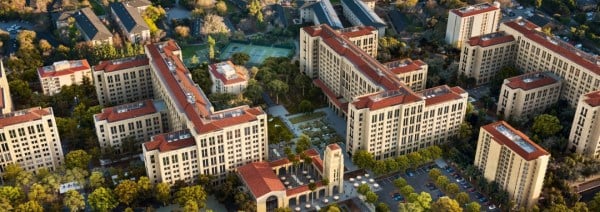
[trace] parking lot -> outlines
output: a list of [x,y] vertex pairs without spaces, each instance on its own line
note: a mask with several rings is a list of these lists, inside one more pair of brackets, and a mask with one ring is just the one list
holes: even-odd
[[[446,196],[440,189],[435,187],[429,177],[429,170],[433,168],[439,168],[436,164],[431,163],[415,170],[400,174],[395,174],[392,176],[378,180],[377,182],[381,187],[383,189],[377,192],[379,199],[390,206],[391,211],[398,211],[398,205],[401,201],[405,201],[406,197],[400,199],[398,196],[399,189],[395,188],[393,181],[398,177],[403,177],[407,182],[410,185],[414,188],[415,193],[426,192],[430,194],[434,202],[441,197]],[[495,208],[492,203],[488,202],[488,198],[479,193],[471,184],[452,168],[448,169],[440,169],[443,174],[449,179],[451,183],[455,183],[459,184],[460,189],[459,193],[464,191],[469,194],[471,201],[477,201],[481,206],[482,211],[499,211],[499,209],[490,209],[490,207]]]

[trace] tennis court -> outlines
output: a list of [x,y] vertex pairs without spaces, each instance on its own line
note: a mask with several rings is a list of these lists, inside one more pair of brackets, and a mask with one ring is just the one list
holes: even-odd
[[249,55],[250,59],[249,64],[256,65],[261,64],[266,58],[271,57],[288,57],[292,53],[291,49],[275,47],[263,46],[258,45],[246,44],[232,42],[223,49],[222,50],[220,55],[220,59],[223,60],[230,58],[233,53],[239,52],[243,52]]

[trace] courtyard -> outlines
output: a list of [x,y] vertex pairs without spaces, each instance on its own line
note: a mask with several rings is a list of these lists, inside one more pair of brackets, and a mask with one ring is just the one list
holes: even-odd
[[287,57],[292,55],[292,49],[280,48],[281,47],[266,46],[249,44],[245,44],[236,42],[231,42],[225,47],[221,51],[219,59],[222,60],[226,60],[230,58],[234,53],[241,52],[248,54],[251,57],[247,64],[253,65],[257,65],[261,64],[266,58],[271,57]]

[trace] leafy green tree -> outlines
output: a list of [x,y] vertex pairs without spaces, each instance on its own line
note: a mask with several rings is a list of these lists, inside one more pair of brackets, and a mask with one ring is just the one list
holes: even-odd
[[85,186],[86,184],[86,177],[88,176],[88,172],[87,171],[77,167],[74,168],[66,170],[65,174],[63,176],[63,180],[67,182],[71,182],[75,181],[75,182],[79,183],[79,185]]
[[176,192],[175,197],[175,202],[180,205],[185,205],[187,201],[195,201],[197,204],[199,208],[204,208],[207,195],[203,188],[201,186],[197,185],[193,186],[185,187]]
[[417,210],[414,211],[428,211],[431,207],[432,198],[431,197],[429,193],[426,192],[422,192],[418,194],[416,193],[412,193],[407,197],[408,202],[414,204],[411,206]]
[[15,205],[23,200],[25,196],[23,191],[21,187],[5,186],[0,186],[0,198],[2,198],[7,199],[10,203],[11,205]]
[[405,155],[401,155],[396,158],[396,161],[398,165],[398,167],[401,172],[405,172],[410,166],[410,162],[407,156]]
[[161,182],[157,184],[156,183],[155,191],[156,189],[155,196],[156,200],[157,200],[165,205],[169,200],[170,198],[170,185],[166,183]]
[[393,172],[397,171],[399,167],[397,161],[393,159],[389,158],[384,161],[384,163],[386,168],[386,172]]
[[412,152],[407,155],[409,162],[410,163],[412,168],[415,168],[419,166],[423,163],[423,159],[421,155],[417,152]]
[[63,200],[63,204],[72,212],[80,211],[84,209],[85,207],[85,200],[83,196],[78,191],[74,190],[69,190],[71,191],[66,192],[65,196]]
[[442,173],[439,169],[435,168],[434,168],[430,170],[428,175],[431,180],[436,181],[438,177],[442,175]]
[[15,164],[8,164],[5,168],[3,175],[4,180],[5,180],[10,184],[14,184],[18,175],[24,171],[18,164],[14,163]]
[[255,16],[256,16],[259,11],[260,13],[261,8],[260,1],[256,0],[251,0],[248,5],[248,11],[250,15]]
[[188,200],[185,204],[183,208],[183,211],[186,212],[194,212],[199,211],[199,208],[197,202],[192,200]]
[[587,203],[587,206],[590,211],[600,211],[600,192],[598,193],[596,193],[593,199]]
[[459,139],[463,140],[467,139],[471,137],[473,132],[472,126],[467,122],[463,122],[460,126],[459,131]]
[[0,208],[1,208],[6,211],[12,211],[13,209],[13,207],[9,200],[7,198],[1,197],[0,200]]
[[548,114],[541,114],[534,118],[534,122],[531,128],[532,131],[537,134],[545,138],[552,136],[559,132],[562,128],[562,125],[560,124],[560,120],[555,116]]
[[100,187],[96,189],[88,196],[88,204],[89,202],[91,208],[95,211],[112,211],[118,204],[118,203],[114,196],[113,192],[109,189],[102,187]]
[[373,166],[371,168],[376,175],[381,175],[386,173],[387,172],[387,168],[385,162],[381,160],[376,160],[375,162],[374,160]]
[[436,202],[432,204],[432,211],[443,212],[462,212],[463,210],[457,201],[452,199],[448,197],[440,197]]
[[535,9],[536,8],[538,9],[541,8],[543,0],[534,0],[535,5]]
[[302,100],[299,105],[299,108],[300,112],[306,113],[313,112],[314,108],[312,104],[309,100]]
[[261,96],[264,91],[263,87],[254,79],[250,79],[248,82],[248,84],[244,92],[244,96],[249,99],[255,104],[263,97]]
[[469,203],[470,199],[469,194],[465,192],[461,192],[457,194],[455,198],[457,202],[459,202],[460,205],[467,205],[465,204]]
[[369,192],[370,191],[370,187],[366,184],[361,184],[357,189],[357,191],[359,194],[366,195],[368,191]]
[[475,202],[472,202],[466,205],[465,210],[467,212],[480,212],[481,208],[480,204],[474,201]]
[[303,134],[302,133],[296,143],[295,151],[299,154],[303,152],[309,148],[310,148],[311,144],[310,143],[310,139],[307,135]]
[[222,16],[227,14],[227,4],[223,1],[219,1],[215,4],[215,8],[218,14]]
[[590,210],[587,207],[586,203],[582,202],[578,202],[570,209],[574,212],[587,212]]
[[101,187],[103,187],[105,183],[105,179],[102,173],[97,171],[93,171],[90,176],[89,179],[90,187],[91,189],[95,189]]
[[407,181],[403,178],[401,177],[399,177],[393,181],[395,187],[399,189],[404,187],[404,186],[408,185]]
[[400,193],[405,196],[407,196],[411,194],[412,193],[414,193],[414,188],[410,185],[406,185],[400,189]]
[[492,79],[490,83],[490,87],[491,95],[494,96],[498,96],[501,88],[501,86],[504,80],[505,79],[519,75],[520,73],[517,69],[511,66],[506,66],[501,69]]
[[366,202],[373,204],[377,203],[378,199],[378,197],[376,193],[372,191],[368,191],[365,196],[366,196]]
[[237,52],[231,55],[231,61],[236,65],[244,66],[250,60],[250,56],[247,54],[243,52]]
[[65,157],[65,165],[67,169],[70,169],[76,167],[86,170],[88,169],[88,165],[91,159],[91,157],[86,151],[82,150],[77,150],[73,151],[70,151]]
[[364,150],[359,150],[355,152],[352,158],[353,163],[358,167],[362,169],[369,168],[373,165],[375,160],[374,159],[372,154]]
[[44,208],[38,202],[31,200],[29,201],[24,203],[17,206],[15,211],[18,212],[43,212],[44,210]]
[[114,192],[119,201],[120,202],[128,206],[137,198],[139,189],[137,184],[133,181],[129,180],[124,180],[119,183],[115,189]]
[[438,186],[440,188],[446,188],[446,187],[450,182],[448,178],[446,176],[442,175],[443,176],[439,176],[435,182],[436,186]]
[[287,84],[280,80],[276,79],[272,81],[270,81],[267,85],[267,86],[272,93],[276,96],[276,103],[279,104],[279,96],[284,94],[288,92],[289,88]]
[[379,202],[376,206],[375,210],[377,211],[375,212],[389,212],[391,211],[388,205],[383,202]]
[[460,188],[458,184],[454,183],[450,183],[445,186],[445,190],[448,195],[448,196],[453,197],[460,191]]
[[41,204],[45,203],[50,197],[51,196],[46,193],[46,188],[40,184],[36,183],[34,183],[30,188],[27,195],[29,200],[31,201],[35,201]]
[[214,38],[211,38],[213,37],[209,35],[207,39],[207,42],[209,46],[209,59],[213,60],[215,57],[215,46],[216,42]]

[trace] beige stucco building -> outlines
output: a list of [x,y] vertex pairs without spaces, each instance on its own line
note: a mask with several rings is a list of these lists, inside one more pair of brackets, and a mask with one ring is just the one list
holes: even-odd
[[213,175],[219,180],[223,180],[227,173],[242,165],[267,159],[267,114],[259,107],[240,106],[219,111],[215,111],[208,99],[199,86],[192,81],[190,71],[183,65],[181,49],[173,40],[165,42],[149,44],[144,47],[149,60],[155,99],[159,99],[165,102],[167,114],[167,122],[171,132],[153,136],[142,147],[146,170],[151,182],[162,182],[173,183],[178,180],[190,182],[197,177],[199,173]]
[[[342,149],[336,144],[330,144],[325,149],[322,161],[319,154],[314,148],[303,152],[312,159],[310,164],[304,164],[301,169],[293,169],[293,163],[286,158],[270,162],[255,162],[242,166],[237,169],[238,175],[256,203],[256,211],[276,211],[277,208],[294,207],[298,206],[303,207],[302,203],[310,203],[311,198],[312,199],[343,193],[344,170],[344,166]],[[309,189],[309,183],[314,183],[315,187],[314,191]],[[327,179],[328,183],[323,183],[323,179]],[[300,162],[303,163],[303,159],[299,158]],[[292,174],[297,177],[294,180]]]
[[0,115],[0,172],[4,172],[6,165],[13,164],[17,164],[25,170],[35,172],[40,169],[45,168],[51,171],[56,169],[63,164],[63,155],[60,138],[53,113],[52,108],[48,108],[34,107]]
[[413,60],[406,58],[385,63],[384,65],[388,67],[392,73],[394,73],[398,79],[405,83],[408,87],[414,91],[424,90],[426,86],[428,66],[427,64],[420,60]]
[[505,122],[499,121],[481,127],[477,147],[474,165],[480,170],[488,181],[493,181],[499,184],[501,188],[507,191],[510,197],[515,203],[516,208],[523,207],[529,208],[537,204],[543,185],[544,178],[550,155],[548,152],[536,144],[521,132],[513,128]]
[[8,82],[7,77],[3,64],[2,60],[0,60],[0,114],[3,114],[11,112],[13,110],[13,106],[12,99],[10,95],[10,90]]
[[503,32],[494,32],[494,33],[477,36],[469,38],[464,44],[461,49],[459,65],[459,74],[463,74],[467,77],[474,77],[477,86],[483,84],[490,82],[499,71],[504,67],[513,66],[515,54],[517,50],[516,42],[514,37]]
[[97,95],[100,105],[105,106],[116,105],[153,98],[153,88],[149,65],[147,57],[143,56],[133,57],[111,60],[102,61],[97,65],[93,67],[93,77]]
[[136,146],[140,146],[140,143],[150,140],[151,136],[163,133],[169,128],[166,125],[166,107],[164,101],[145,100],[107,108],[104,108],[101,113],[94,115],[94,120],[96,132],[100,146],[103,151],[110,147],[118,154],[122,152],[125,145],[132,145],[124,143],[133,141]]
[[42,88],[43,94],[51,96],[60,92],[62,87],[63,86],[78,85],[83,83],[84,78],[88,79],[91,84],[92,82],[92,78],[90,65],[89,65],[87,59],[81,60],[74,60],[68,61],[68,60],[56,62],[49,66],[40,67],[37,71],[40,82]]
[[572,152],[576,152],[591,157],[596,158],[600,158],[600,131],[599,116],[597,115],[600,109],[600,91],[595,91],[581,96],[578,102],[569,137],[568,149]]
[[527,117],[532,117],[542,112],[549,107],[554,104],[559,100],[560,91],[562,82],[560,78],[550,72],[533,72],[506,79],[503,82],[498,100],[497,109],[497,113],[505,119],[516,118],[521,119]]
[[224,93],[239,94],[243,93],[248,83],[248,71],[244,67],[240,66],[236,66],[230,61],[221,62],[209,65],[209,75],[212,82],[212,86],[211,89],[212,93]]
[[501,14],[500,5],[497,1],[492,4],[488,3],[483,3],[474,5],[470,5],[462,8],[452,9],[449,12],[446,30],[445,39],[446,43],[460,49],[465,41],[472,37],[495,32],[500,22]]

